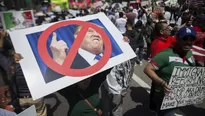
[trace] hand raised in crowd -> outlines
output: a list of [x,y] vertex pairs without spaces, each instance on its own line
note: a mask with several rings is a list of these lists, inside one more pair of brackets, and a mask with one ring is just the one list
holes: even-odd
[[0,48],[3,48],[4,39],[7,34],[8,33],[4,30],[0,31]]
[[51,42],[50,47],[54,61],[55,61],[59,64],[62,65],[66,57],[66,52],[68,49],[68,47],[66,43],[62,40],[58,41],[57,39],[57,35],[54,31],[53,36]]
[[169,94],[171,91],[171,89],[165,81],[164,81],[161,83],[164,89],[165,94]]
[[14,56],[13,56],[15,63],[19,63],[19,61],[23,59],[22,55],[18,53],[14,53]]

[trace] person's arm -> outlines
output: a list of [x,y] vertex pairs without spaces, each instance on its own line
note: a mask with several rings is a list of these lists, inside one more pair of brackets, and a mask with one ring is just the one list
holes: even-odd
[[154,67],[151,63],[148,63],[145,68],[144,71],[144,72],[150,79],[156,83],[163,85],[161,84],[166,83],[166,82],[157,75],[155,71],[156,71]]
[[144,73],[152,80],[156,83],[157,83],[163,87],[164,87],[165,93],[169,93],[170,92],[170,88],[168,86],[167,82],[162,79],[162,78],[157,75],[156,71],[159,70],[160,70],[167,65],[168,62],[166,60],[163,56],[165,55],[161,52],[162,53],[160,53],[153,58],[150,62],[150,63],[147,64],[144,70]]

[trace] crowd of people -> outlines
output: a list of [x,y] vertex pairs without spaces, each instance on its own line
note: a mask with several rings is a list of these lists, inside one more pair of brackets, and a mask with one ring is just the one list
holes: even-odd
[[[123,36],[124,41],[129,43],[137,57],[120,64],[114,67],[75,84],[58,91],[63,97],[65,97],[70,107],[68,112],[68,116],[123,116],[123,97],[125,97],[129,88],[131,79],[134,72],[134,67],[138,65],[143,65],[143,60],[148,60],[149,62],[144,69],[144,73],[152,80],[152,84],[150,96],[150,109],[156,112],[157,116],[164,116],[170,112],[174,112],[183,115],[183,113],[177,108],[169,110],[160,110],[160,108],[164,95],[170,92],[171,90],[168,85],[172,72],[175,66],[203,66],[204,60],[200,60],[194,59],[193,54],[191,50],[193,45],[203,48],[205,47],[205,15],[200,8],[195,9],[187,8],[183,8],[172,16],[173,11],[170,6],[165,6],[164,10],[153,11],[149,8],[143,7],[139,4],[135,6],[121,7],[117,6],[113,7],[107,7],[104,9],[96,9],[92,8],[88,9],[81,9],[74,13],[72,10],[63,10],[59,7],[55,7],[54,11],[50,11],[48,3],[43,5],[42,9],[37,9],[35,12],[36,24],[39,25],[80,17],[101,12],[105,13],[108,17],[119,30]],[[47,108],[43,98],[33,101],[19,62],[24,57],[19,53],[15,53],[10,37],[6,31],[1,31],[0,34],[0,109],[0,115],[5,116],[14,116],[18,113],[24,110],[30,106],[35,105],[38,116],[47,116]],[[171,61],[169,57],[180,59],[176,62],[175,60]],[[57,76],[57,74],[52,74],[48,77]]]

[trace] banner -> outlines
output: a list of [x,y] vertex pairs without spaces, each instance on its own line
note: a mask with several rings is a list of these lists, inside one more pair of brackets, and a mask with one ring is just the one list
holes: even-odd
[[128,3],[129,2],[122,2],[123,7],[127,7]]
[[22,69],[30,91],[34,100],[40,98],[76,83],[92,76],[108,69],[112,67],[135,57],[135,54],[131,48],[128,43],[123,41],[123,36],[115,26],[103,12],[98,14],[85,16],[86,17],[79,17],[71,20],[67,20],[55,23],[38,26],[27,29],[19,30],[10,32],[11,39],[17,53],[21,53],[24,58],[20,62]]
[[193,54],[194,58],[196,61],[204,63],[205,61],[205,49],[197,46],[193,46],[192,49]]
[[51,0],[52,9],[53,9],[57,6],[60,6],[62,10],[63,9],[68,9],[69,7],[69,0]]
[[91,3],[91,0],[84,0],[80,1],[76,0],[70,0],[69,2],[71,7],[75,9],[81,8],[86,9],[89,7],[90,7]]
[[4,29],[16,30],[21,29],[32,27],[36,26],[35,25],[35,21],[34,17],[33,12],[32,10],[28,10],[26,11],[13,11],[1,12],[1,18],[3,25]]
[[187,105],[198,104],[202,103],[205,96],[205,67],[175,67],[172,74],[169,84],[170,89],[171,87],[171,92],[167,95],[164,98],[161,106],[161,110],[169,109],[172,108],[185,106]]
[[98,1],[94,3],[94,8],[99,8],[103,6],[104,5],[102,1]]

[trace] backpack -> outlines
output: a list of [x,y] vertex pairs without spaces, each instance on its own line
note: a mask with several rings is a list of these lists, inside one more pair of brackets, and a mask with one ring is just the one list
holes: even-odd
[[152,40],[153,42],[154,30],[154,26],[150,25],[149,25],[145,27],[145,29],[144,33],[145,31],[144,35],[146,42],[151,44]]

